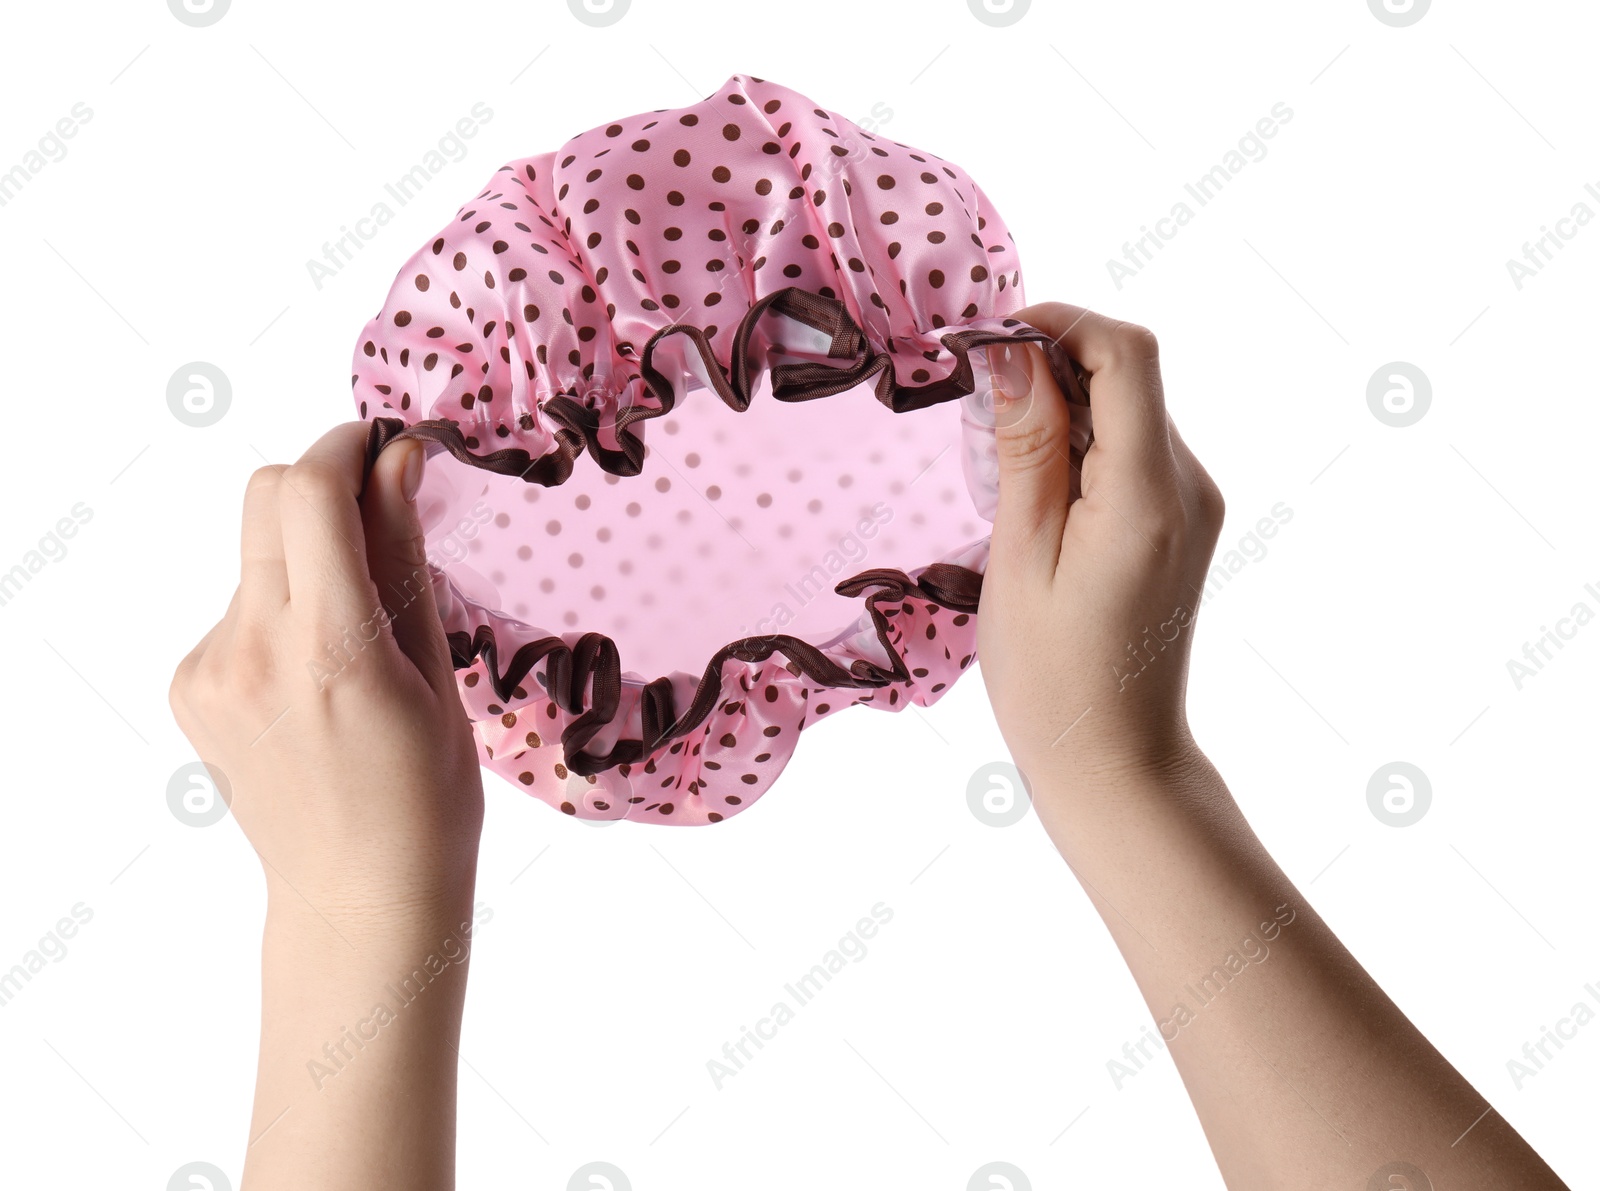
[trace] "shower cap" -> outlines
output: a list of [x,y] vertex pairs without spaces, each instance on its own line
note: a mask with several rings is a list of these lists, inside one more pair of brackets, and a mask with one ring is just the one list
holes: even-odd
[[369,461],[399,438],[423,440],[431,458],[419,498],[429,573],[483,764],[561,811],[587,819],[688,825],[720,822],[750,805],[778,778],[805,728],[856,704],[888,711],[932,705],[974,662],[977,612],[998,485],[989,355],[998,345],[1038,342],[1073,408],[1075,454],[1090,436],[1083,378],[1050,337],[1007,315],[1025,305],[1018,254],[1003,222],[971,178],[955,165],[867,130],[781,85],[740,74],[698,104],[623,118],[575,136],[558,150],[510,162],[405,264],[354,350],[353,397],[369,426]]

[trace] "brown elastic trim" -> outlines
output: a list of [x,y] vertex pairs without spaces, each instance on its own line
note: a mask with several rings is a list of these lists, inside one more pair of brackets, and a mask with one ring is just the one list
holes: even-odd
[[561,734],[567,768],[581,775],[597,774],[617,765],[637,761],[701,726],[721,698],[721,669],[728,660],[763,661],[779,653],[815,683],[831,688],[876,689],[912,679],[903,659],[891,644],[889,615],[884,611],[913,597],[959,612],[977,612],[983,576],[955,564],[935,563],[914,580],[899,570],[875,568],[837,584],[836,593],[853,598],[873,588],[865,605],[889,663],[888,669],[858,658],[847,671],[808,642],[786,634],[741,638],[721,647],[708,664],[687,710],[675,718],[672,685],[665,676],[646,684],[641,701],[641,737],[620,739],[607,754],[596,756],[583,748],[615,715],[620,702],[621,676],[620,657],[613,641],[601,633],[586,633],[570,648],[560,638],[548,637],[521,645],[502,670],[493,628],[483,624],[472,634],[460,631],[447,634],[455,669],[465,669],[482,656],[491,687],[500,700],[512,701],[520,684],[541,660],[548,659],[542,685],[553,702],[570,713],[581,712]]
[[[909,412],[971,394],[975,387],[970,352],[996,343],[1038,342],[1069,402],[1088,405],[1081,371],[1048,335],[1016,320],[1004,320],[1013,332],[957,331],[940,340],[957,358],[950,377],[915,389],[899,385],[890,355],[875,350],[839,300],[791,287],[759,299],[735,327],[730,368],[723,371],[703,330],[682,323],[654,333],[640,355],[640,373],[660,407],[628,406],[615,416],[616,450],[599,442],[600,411],[564,394],[549,398],[541,408],[558,424],[556,448],[537,458],[519,447],[475,454],[458,422],[440,418],[407,425],[399,418],[372,418],[367,447],[368,471],[384,447],[406,437],[434,443],[467,465],[551,487],[570,478],[576,458],[587,449],[601,468],[620,477],[640,474],[645,445],[631,424],[666,415],[676,402],[673,385],[651,362],[656,347],[666,335],[685,334],[697,348],[714,392],[734,411],[747,410],[753,389],[751,344],[756,323],[768,311],[792,317],[830,336],[829,358],[853,360],[842,368],[820,363],[781,364],[772,368],[772,396],[785,402],[807,401],[846,391],[875,376],[874,395],[893,412]],[[699,727],[719,704],[722,666],[729,660],[758,662],[779,654],[812,681],[830,688],[877,689],[912,680],[904,660],[890,642],[890,622],[884,608],[914,598],[961,612],[977,612],[983,575],[955,564],[933,563],[916,578],[887,567],[866,571],[838,583],[836,593],[852,598],[866,594],[865,606],[888,660],[888,669],[860,658],[846,670],[808,642],[786,634],[738,639],[719,649],[707,665],[689,706],[677,715],[671,681],[663,676],[645,685],[641,698],[641,737],[620,739],[603,756],[587,752],[586,746],[618,713],[621,695],[621,661],[615,642],[602,633],[586,633],[571,647],[556,636],[521,645],[502,667],[493,627],[447,634],[455,669],[465,669],[482,657],[494,694],[508,703],[540,661],[546,661],[542,685],[554,703],[576,717],[561,734],[567,768],[580,775],[593,775],[641,759]]]

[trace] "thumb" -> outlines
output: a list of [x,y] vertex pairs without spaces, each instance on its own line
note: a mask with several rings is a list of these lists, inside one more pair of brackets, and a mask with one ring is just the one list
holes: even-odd
[[394,639],[436,691],[453,690],[452,662],[434,596],[432,574],[426,562],[425,541],[415,501],[424,473],[424,446],[416,440],[401,440],[380,452],[365,485],[361,500],[369,569],[383,607],[389,615]]
[[999,475],[999,494],[991,550],[1006,565],[1021,565],[1045,575],[1053,574],[1058,563],[1071,495],[1070,422],[1067,402],[1053,378],[1042,351],[1030,344],[1006,344],[989,347]]

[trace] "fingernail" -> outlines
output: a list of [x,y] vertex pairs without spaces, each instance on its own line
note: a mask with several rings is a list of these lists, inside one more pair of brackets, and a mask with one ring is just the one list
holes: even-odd
[[402,465],[401,488],[403,498],[408,502],[414,501],[420,488],[424,472],[424,450],[420,444],[414,444],[408,447],[406,457]]
[[991,370],[991,379],[996,402],[1014,401],[1026,396],[1031,389],[1031,370],[1021,345],[1004,344],[989,347],[988,354]]

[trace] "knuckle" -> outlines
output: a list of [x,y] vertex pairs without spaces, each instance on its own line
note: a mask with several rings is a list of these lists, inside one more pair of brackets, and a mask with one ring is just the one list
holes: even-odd
[[1015,470],[1047,467],[1059,454],[1051,427],[1037,419],[1030,419],[1020,424],[1009,427],[996,438],[1001,457]]
[[1196,477],[1196,493],[1198,506],[1203,522],[1209,526],[1220,527],[1226,516],[1226,501],[1221,488],[1209,474],[1200,468]]
[[246,488],[247,497],[257,496],[271,493],[281,484],[283,471],[287,470],[286,465],[268,465],[257,469],[250,475]]
[[412,579],[425,568],[427,560],[425,533],[418,527],[400,536],[392,545],[394,559],[412,570]]
[[289,466],[283,473],[283,482],[298,496],[313,504],[324,505],[337,503],[344,496],[345,488],[342,476],[332,467],[319,461],[303,461]]
[[186,717],[189,704],[189,694],[193,671],[192,654],[180,661],[171,678],[168,689],[168,705],[174,716],[181,724]]
[[1146,327],[1123,321],[1111,330],[1110,337],[1112,349],[1117,358],[1125,360],[1153,360],[1158,358],[1158,342],[1154,333]]

